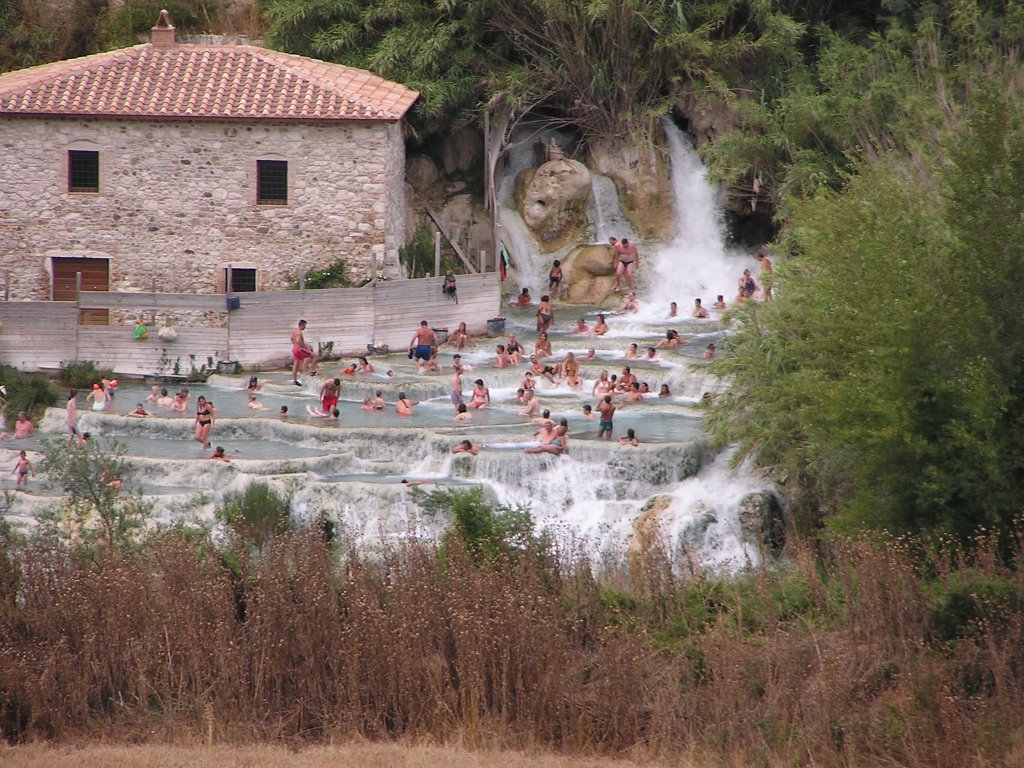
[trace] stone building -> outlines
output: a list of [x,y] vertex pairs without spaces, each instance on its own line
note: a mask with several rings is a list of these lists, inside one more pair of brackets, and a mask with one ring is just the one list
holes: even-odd
[[368,72],[247,45],[188,45],[176,43],[174,29],[163,14],[146,45],[0,74],[0,250],[11,299],[72,299],[78,271],[87,290],[205,293],[224,291],[229,266],[235,291],[283,288],[302,269],[328,266],[343,257],[351,279],[398,272],[398,249],[404,242],[405,201],[403,119],[419,94]]

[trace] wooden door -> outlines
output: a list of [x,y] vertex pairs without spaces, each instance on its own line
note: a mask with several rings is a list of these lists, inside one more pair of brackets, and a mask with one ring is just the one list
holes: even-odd
[[[81,290],[86,291],[109,291],[109,260],[104,258],[53,257],[52,262],[53,272],[52,301],[77,301],[76,288],[76,274],[81,273],[82,277]],[[79,323],[83,325],[109,325],[109,310],[84,309],[80,311]]]

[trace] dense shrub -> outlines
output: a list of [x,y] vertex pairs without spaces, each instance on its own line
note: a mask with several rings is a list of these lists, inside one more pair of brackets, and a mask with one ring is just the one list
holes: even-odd
[[56,405],[60,399],[60,395],[52,383],[45,375],[24,373],[10,366],[0,364],[0,385],[4,386],[7,395],[0,397],[2,403],[4,420],[9,425],[13,424],[20,410],[25,411],[29,418],[36,420],[41,417],[46,408]]
[[62,363],[58,377],[59,382],[64,386],[88,391],[93,384],[100,382],[102,378],[112,378],[113,374],[112,370],[98,368],[95,362],[86,360],[78,360]]
[[218,510],[217,515],[244,546],[260,552],[273,536],[287,530],[291,504],[290,498],[282,494],[265,481],[251,481],[241,492],[232,491],[224,494],[222,504]]
[[[322,268],[308,270],[305,276],[305,289],[320,289],[346,287],[351,287],[352,283],[347,276],[347,265],[344,258],[339,258],[331,264]],[[299,289],[301,284],[300,280],[296,278],[291,285],[291,289]]]

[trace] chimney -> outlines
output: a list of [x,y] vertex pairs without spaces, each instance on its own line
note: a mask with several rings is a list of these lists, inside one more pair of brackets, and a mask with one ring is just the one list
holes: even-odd
[[175,30],[168,11],[166,10],[161,10],[156,24],[151,30],[151,42],[154,48],[163,49],[169,48],[175,46]]

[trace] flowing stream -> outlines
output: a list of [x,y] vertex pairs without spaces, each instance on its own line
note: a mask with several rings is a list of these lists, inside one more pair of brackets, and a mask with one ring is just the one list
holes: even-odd
[[[538,525],[565,543],[605,557],[623,557],[640,525],[673,551],[679,561],[696,561],[703,567],[734,569],[758,562],[757,534],[742,528],[735,508],[746,496],[771,489],[755,472],[730,470],[725,456],[712,455],[701,432],[700,398],[722,386],[700,367],[701,351],[726,335],[720,319],[697,320],[689,316],[693,295],[727,294],[750,257],[725,248],[719,205],[688,140],[668,125],[678,236],[665,247],[642,245],[641,313],[609,316],[610,332],[601,337],[571,332],[576,317],[592,325],[597,309],[559,306],[551,333],[554,363],[571,351],[581,359],[582,390],[537,376],[536,395],[553,420],[567,420],[570,450],[563,456],[529,454],[523,449],[537,444],[535,420],[520,414],[516,396],[527,367],[495,368],[494,347],[504,339],[477,339],[460,353],[471,369],[462,376],[467,402],[476,378],[486,381],[493,405],[472,413],[472,421],[454,421],[450,398],[452,349],[443,347],[439,357],[442,373],[419,373],[405,355],[371,358],[377,371],[343,379],[338,422],[307,415],[306,405],[316,404],[320,379],[309,378],[297,389],[286,372],[263,375],[259,411],[248,408],[244,377],[213,376],[205,385],[192,386],[192,399],[202,394],[214,402],[218,416],[210,442],[224,447],[231,463],[210,462],[208,452],[191,439],[194,413],[174,414],[147,401],[149,385],[123,384],[111,412],[82,412],[79,427],[98,439],[122,442],[136,472],[129,485],[152,501],[161,522],[209,520],[222,494],[263,478],[291,496],[294,514],[303,519],[325,514],[336,520],[346,541],[369,550],[397,539],[434,539],[449,521],[430,518],[417,508],[403,479],[439,486],[481,486],[496,503],[530,508]],[[592,388],[602,371],[620,374],[628,365],[651,390],[640,402],[618,401],[613,441],[597,440],[597,422],[585,417],[582,406],[598,402]],[[535,291],[544,288],[550,255],[540,257],[525,226],[519,227],[502,211],[504,230],[529,257],[520,259],[516,276]],[[598,179],[594,205],[595,238],[625,231],[611,181]],[[56,493],[37,478],[14,499],[13,517],[27,524],[41,510],[56,503]],[[506,334],[515,333],[531,351],[536,340],[535,309],[508,308]],[[533,162],[525,148],[512,156],[501,184],[503,205],[509,201],[516,174]],[[686,342],[678,349],[657,349],[652,359],[627,358],[631,343],[645,356],[670,327],[679,330]],[[17,450],[25,447],[38,465],[39,437],[25,441],[0,443],[0,461],[13,466]],[[63,408],[50,410],[39,428],[44,437],[63,439],[65,420]],[[402,392],[419,402],[412,417],[397,417],[392,404]],[[466,438],[481,446],[478,456],[452,455],[451,449]],[[380,391],[388,406],[382,411],[364,409],[364,398]],[[140,401],[152,416],[143,419],[126,416]],[[634,429],[640,446],[622,445],[616,440]],[[680,302],[680,317],[668,318],[669,300]],[[331,375],[344,364],[323,363],[322,374]],[[659,398],[663,384],[671,394]]]

